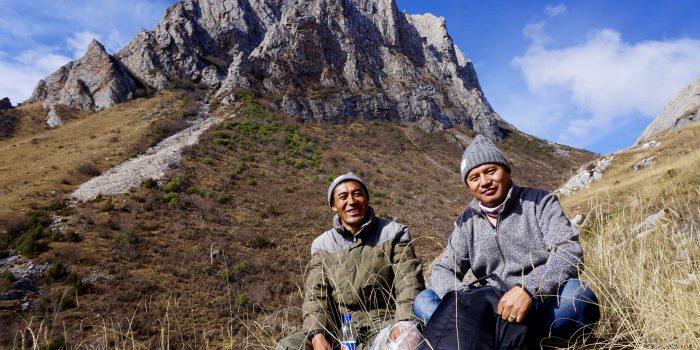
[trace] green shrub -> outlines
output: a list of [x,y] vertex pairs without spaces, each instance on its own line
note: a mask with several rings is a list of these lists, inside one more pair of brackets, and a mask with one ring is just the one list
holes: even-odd
[[232,272],[236,275],[240,275],[248,270],[249,266],[249,262],[245,259],[237,263],[232,267]]
[[10,228],[6,231],[8,235],[6,244],[14,248],[27,257],[33,257],[46,250],[53,237],[52,233],[48,228],[52,221],[48,215],[42,212],[33,212],[27,221]]
[[88,176],[93,177],[101,175],[101,171],[91,164],[84,164],[80,166],[79,165],[78,172],[80,173]]
[[372,197],[375,198],[386,198],[388,196],[386,192],[380,191],[373,191],[371,194]]
[[68,231],[66,231],[63,235],[62,240],[65,242],[79,242],[82,240],[81,239],[80,235],[76,232],[72,230]]
[[237,164],[235,170],[234,168],[234,173],[239,175],[248,168],[247,167],[245,163],[246,162],[240,161]]
[[54,211],[58,211],[62,210],[66,208],[66,204],[65,200],[61,199],[54,199],[49,205],[44,208],[47,210]]
[[257,184],[256,180],[251,176],[247,176],[245,181],[247,185],[254,186],[258,185]]
[[223,282],[228,283],[229,283],[233,281],[234,275],[232,271],[227,268],[224,268],[220,273],[220,277]]
[[0,272],[0,280],[5,281],[12,283],[16,282],[16,278],[12,272],[8,270],[6,270]]
[[179,205],[179,199],[180,198],[176,197],[167,202],[167,206],[173,208],[177,208]]
[[50,282],[56,282],[61,280],[68,276],[68,269],[63,263],[59,262],[54,262],[56,263],[52,263],[47,271],[47,277]]
[[0,292],[3,292],[8,290],[12,288],[12,287],[15,281],[16,283],[16,278],[12,272],[11,272],[7,270],[0,272]]
[[254,238],[249,244],[250,247],[255,248],[264,248],[271,247],[276,245],[276,243],[266,236],[262,235],[259,235]]
[[173,178],[165,185],[164,190],[167,192],[179,192],[183,183],[183,180],[181,176],[176,176]]
[[206,165],[213,165],[215,160],[210,157],[206,157],[202,159],[202,163]]
[[60,310],[63,310],[73,308],[77,306],[74,294],[70,293],[54,292],[56,293],[47,294],[43,296],[37,301],[36,306],[36,310],[40,312],[48,314],[52,314]]
[[160,199],[162,202],[167,204],[168,203],[174,199],[178,198],[178,194],[174,192],[168,192]]
[[82,280],[78,274],[74,272],[71,272],[66,279],[66,281],[73,289],[73,290],[79,294],[83,294],[87,291],[89,286],[84,282]]
[[297,191],[298,190],[298,186],[294,185],[286,185],[282,187],[283,192],[289,193],[293,193]]
[[231,197],[230,195],[226,193],[221,193],[223,194],[219,194],[216,198],[216,201],[221,204],[225,204],[231,201]]
[[191,194],[204,195],[204,191],[196,187],[190,187],[185,191],[187,194]]
[[306,162],[303,160],[296,160],[293,166],[294,166],[295,169],[304,169],[302,168],[306,167]]
[[149,189],[156,188],[158,184],[157,180],[156,180],[152,178],[147,178],[142,182],[142,186],[145,188]]
[[234,265],[230,268],[224,268],[219,274],[222,281],[226,283],[231,283],[240,280],[245,272],[248,270],[249,266],[248,261],[244,259]]
[[115,243],[122,245],[127,245],[132,243],[132,238],[130,234],[125,232],[114,232],[112,236],[112,241]]
[[212,134],[215,138],[230,139],[231,137],[231,135],[227,132],[223,130],[215,130],[217,131],[213,131]]
[[241,306],[247,303],[248,299],[248,296],[244,293],[239,293],[236,297],[236,304],[240,306]]
[[216,138],[212,141],[218,145],[227,146],[231,144],[231,140],[228,139]]

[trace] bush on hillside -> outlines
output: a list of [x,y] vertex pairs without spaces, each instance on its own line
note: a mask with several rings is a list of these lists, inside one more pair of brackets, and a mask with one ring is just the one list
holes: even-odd
[[86,175],[91,177],[95,177],[101,175],[101,171],[93,165],[91,164],[84,164],[80,166],[79,165],[78,172],[81,174]]

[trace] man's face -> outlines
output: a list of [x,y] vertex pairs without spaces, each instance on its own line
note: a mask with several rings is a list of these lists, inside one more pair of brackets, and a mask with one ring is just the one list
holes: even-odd
[[333,195],[333,203],[332,210],[338,214],[345,227],[353,233],[357,232],[363,223],[365,215],[369,212],[369,203],[361,184],[355,181],[345,181],[335,187]]
[[510,187],[511,181],[511,176],[504,166],[497,164],[485,164],[471,170],[466,177],[466,182],[473,196],[487,207],[495,207],[502,203],[506,196]]

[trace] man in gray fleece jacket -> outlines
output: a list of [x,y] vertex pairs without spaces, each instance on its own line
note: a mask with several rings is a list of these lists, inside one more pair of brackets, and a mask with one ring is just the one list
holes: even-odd
[[442,298],[448,291],[466,288],[463,278],[470,268],[476,278],[494,275],[502,281],[497,285],[506,292],[498,305],[498,315],[509,322],[527,322],[539,336],[550,335],[569,338],[586,326],[593,326],[600,316],[597,301],[593,292],[578,279],[578,273],[583,267],[583,258],[578,233],[565,216],[556,195],[539,189],[516,186],[511,180],[511,169],[508,160],[489,139],[477,134],[462,156],[461,177],[474,197],[469,206],[458,218],[444,253],[433,269],[431,276],[431,288],[419,293],[414,303],[415,314],[427,322]]

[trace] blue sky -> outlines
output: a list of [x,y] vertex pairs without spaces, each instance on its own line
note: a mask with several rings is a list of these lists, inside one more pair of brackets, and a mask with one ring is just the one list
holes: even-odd
[[[412,13],[429,13],[446,18],[449,32],[456,44],[474,63],[485,95],[498,113],[521,130],[545,139],[606,154],[631,146],[644,128],[682,88],[700,76],[700,2],[687,0],[651,1],[647,0],[531,1],[397,0],[399,9]],[[28,98],[37,82],[70,60],[79,58],[92,38],[98,38],[112,54],[127,44],[140,28],[150,29],[159,21],[171,0],[110,0],[96,1],[0,0],[0,83],[0,97],[9,96],[14,104]]]

